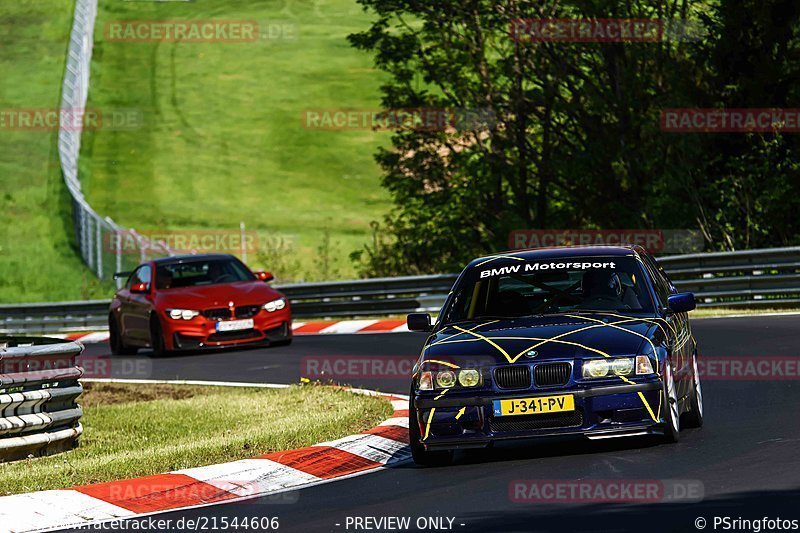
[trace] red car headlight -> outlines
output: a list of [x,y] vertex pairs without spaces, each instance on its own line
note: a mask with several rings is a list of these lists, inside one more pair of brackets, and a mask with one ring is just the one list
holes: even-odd
[[270,312],[274,312],[286,308],[286,298],[280,298],[267,303],[262,306],[266,311]]
[[200,312],[195,310],[181,309],[167,309],[167,315],[171,318],[175,320],[179,320],[181,319],[186,320],[190,320],[194,318],[200,314]]

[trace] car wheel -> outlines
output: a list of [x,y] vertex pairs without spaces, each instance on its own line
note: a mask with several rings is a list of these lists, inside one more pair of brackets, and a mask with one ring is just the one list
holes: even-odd
[[667,442],[673,443],[679,441],[680,429],[680,413],[676,385],[670,362],[666,360],[664,366],[662,393],[662,400],[664,408],[664,416],[665,422],[664,437]]
[[166,355],[170,352],[166,348],[163,333],[158,318],[154,316],[151,316],[150,331],[152,353],[153,357],[161,357]]
[[412,457],[415,463],[420,466],[445,466],[451,463],[454,455],[452,450],[441,450],[433,451],[425,450],[424,446],[421,441],[420,429],[416,410],[413,405],[413,390],[409,402],[409,440],[412,453]]
[[124,343],[116,321],[113,316],[109,316],[109,342],[112,355],[134,355],[138,350],[137,348],[128,346]]
[[695,352],[693,356],[693,389],[690,401],[690,411],[684,415],[685,426],[695,428],[702,427],[704,418],[704,411],[702,390],[697,360],[697,353]]

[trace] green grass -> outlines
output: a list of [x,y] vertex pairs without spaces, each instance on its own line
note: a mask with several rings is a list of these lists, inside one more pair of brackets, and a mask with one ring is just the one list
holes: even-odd
[[[312,1],[258,0],[246,2],[222,0],[187,3],[102,2],[96,30],[90,107],[102,109],[129,108],[142,112],[144,126],[128,131],[101,130],[84,134],[81,178],[92,206],[121,224],[141,230],[172,230],[237,229],[241,221],[270,243],[258,259],[247,257],[252,266],[277,271],[279,282],[352,276],[356,273],[347,256],[370,238],[369,222],[381,218],[391,205],[379,184],[380,172],[372,157],[380,143],[388,144],[388,134],[369,131],[321,131],[303,127],[301,116],[305,109],[377,109],[382,76],[372,66],[372,57],[349,47],[345,36],[368,27],[370,19],[353,0]],[[109,42],[103,30],[108,22],[137,19],[242,19],[289,25],[297,38],[244,43]],[[332,264],[322,267],[326,253]]]
[[698,308],[690,313],[690,318],[709,318],[730,316],[751,315],[771,314],[794,313],[800,312],[800,309],[791,307],[785,308],[755,308],[751,309],[741,308],[715,308]]
[[379,398],[360,396],[332,387],[316,386],[296,386],[286,389],[270,389],[165,385],[87,384],[86,391],[80,400],[85,412],[83,419],[84,433],[77,449],[58,455],[0,464],[0,495],[52,489],[141,476],[253,457],[270,452],[297,448],[335,439],[373,427],[391,415],[391,405]]
[[[60,172],[56,149],[57,133],[52,131],[14,131],[7,125],[0,124],[0,210],[4,219],[0,229],[0,302],[18,302],[107,297],[110,285],[101,285],[84,266],[73,247],[70,207]],[[26,109],[58,109],[74,1],[70,0],[28,0],[19,2],[4,2],[0,17],[0,68],[3,78],[0,88],[0,108],[6,111]]]

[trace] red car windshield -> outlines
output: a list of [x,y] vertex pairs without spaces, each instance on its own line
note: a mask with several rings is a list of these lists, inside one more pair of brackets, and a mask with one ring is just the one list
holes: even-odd
[[245,281],[255,281],[256,277],[242,264],[238,261],[233,259],[212,259],[208,260],[199,260],[162,264],[156,266],[156,287],[160,290],[196,286],[230,283]]

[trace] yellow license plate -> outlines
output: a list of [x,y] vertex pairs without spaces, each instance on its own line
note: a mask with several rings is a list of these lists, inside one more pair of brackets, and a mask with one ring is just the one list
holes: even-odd
[[527,415],[569,411],[573,411],[575,408],[573,395],[559,395],[555,396],[544,396],[531,398],[527,398],[496,400],[493,401],[494,416]]

